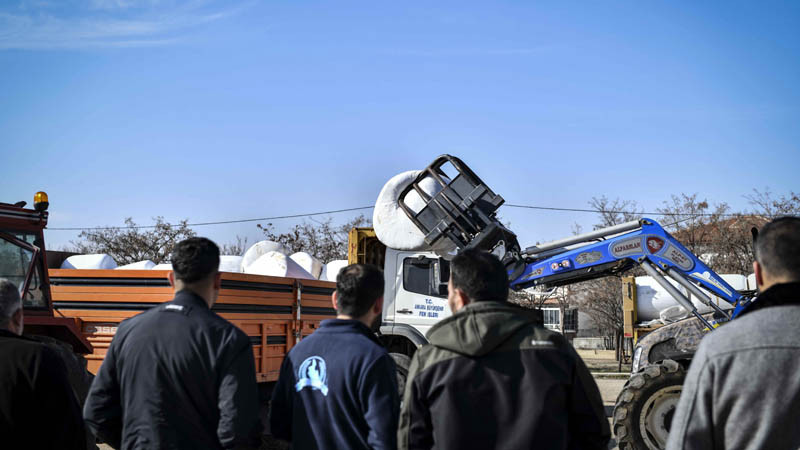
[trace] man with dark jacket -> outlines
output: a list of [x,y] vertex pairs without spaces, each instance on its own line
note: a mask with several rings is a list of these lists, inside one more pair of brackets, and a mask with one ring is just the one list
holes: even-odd
[[23,329],[23,307],[17,287],[6,279],[0,279],[0,447],[11,449],[53,449],[82,450],[86,449],[85,430],[78,402],[68,380],[66,367],[58,353],[43,344],[21,336]]
[[176,244],[171,257],[173,271],[167,276],[175,291],[175,298],[121,323],[90,390],[84,409],[84,419],[99,438],[118,449],[225,449],[250,444],[257,445],[259,439],[258,398],[253,355],[248,335],[209,309],[217,300],[221,284],[218,247],[208,239],[194,237]]
[[338,314],[337,318],[323,321],[319,329],[292,348],[282,365],[279,379],[273,393],[270,416],[271,433],[277,438],[290,441],[294,449],[396,449],[396,436],[399,401],[394,360],[380,344],[371,328],[381,317],[384,284],[382,271],[374,266],[355,264],[343,268],[336,278],[336,290],[332,297],[332,303]]
[[800,217],[787,217],[774,220],[762,228],[755,242],[755,261],[753,266],[760,295],[738,318],[704,337],[692,361],[673,420],[667,444],[667,449],[799,449],[800,443],[800,330]]
[[435,325],[427,334],[430,344],[419,349],[412,359],[403,399],[398,436],[400,449],[507,449],[540,448],[565,449],[606,449],[610,434],[599,391],[587,368],[572,347],[560,334],[544,329],[530,312],[507,303],[508,284],[506,271],[498,259],[486,251],[464,250],[451,261],[448,300],[454,314]]

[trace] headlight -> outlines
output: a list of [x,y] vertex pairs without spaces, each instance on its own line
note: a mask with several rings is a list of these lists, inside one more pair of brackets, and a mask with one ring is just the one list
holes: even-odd
[[642,350],[642,346],[637,346],[634,353],[632,365],[632,370],[631,368],[632,373],[636,373],[638,371],[639,367]]

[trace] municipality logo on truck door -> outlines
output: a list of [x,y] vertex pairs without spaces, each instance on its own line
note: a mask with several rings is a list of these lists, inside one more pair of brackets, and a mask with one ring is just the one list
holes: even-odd
[[318,356],[311,356],[303,361],[298,371],[297,377],[299,381],[296,383],[295,388],[298,393],[304,388],[309,387],[313,390],[317,390],[327,397],[328,390],[326,365],[325,360]]

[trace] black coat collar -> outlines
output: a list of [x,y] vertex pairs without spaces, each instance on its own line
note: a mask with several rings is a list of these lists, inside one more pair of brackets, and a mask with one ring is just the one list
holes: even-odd
[[379,345],[383,346],[374,332],[360,321],[353,319],[328,319],[321,322],[318,331],[335,333],[338,332],[355,332],[365,336]]
[[11,338],[23,340],[31,342],[40,342],[23,335],[17,335],[17,334],[5,329],[0,329],[0,337]]
[[187,289],[185,289],[175,293],[175,297],[173,298],[172,303],[189,306],[198,307],[209,309],[205,299],[193,292]]
[[765,291],[756,297],[752,304],[743,311],[739,316],[760,309],[768,307],[792,304],[800,304],[800,282],[791,282],[773,285]]

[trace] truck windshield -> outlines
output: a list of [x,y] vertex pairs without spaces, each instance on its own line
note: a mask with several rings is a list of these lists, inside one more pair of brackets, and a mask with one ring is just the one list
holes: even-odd
[[14,283],[18,288],[22,289],[29,271],[32,271],[28,288],[22,295],[24,308],[40,308],[47,307],[47,300],[41,282],[41,265],[38,260],[32,265],[34,253],[31,249],[25,248],[9,239],[7,236],[15,238],[28,244],[33,244],[37,235],[31,233],[7,232],[0,234],[0,278],[4,278]]

